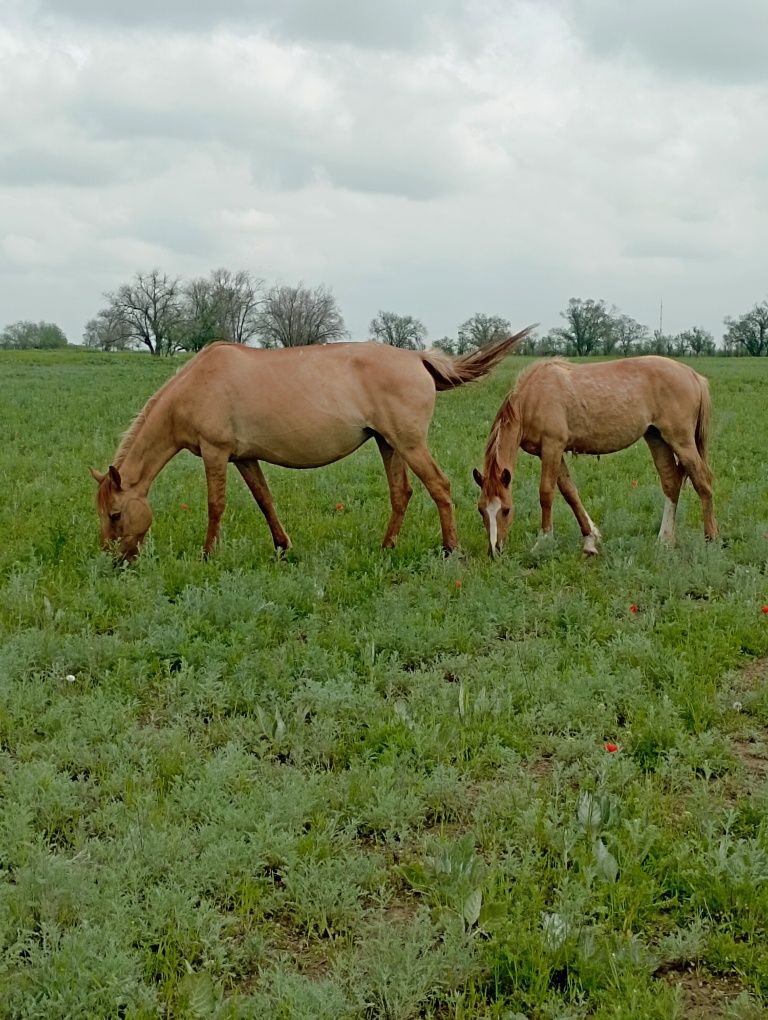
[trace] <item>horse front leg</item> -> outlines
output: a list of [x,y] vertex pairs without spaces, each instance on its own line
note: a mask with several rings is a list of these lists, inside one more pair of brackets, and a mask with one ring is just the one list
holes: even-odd
[[201,453],[204,463],[206,475],[208,495],[208,525],[206,537],[203,549],[203,555],[207,558],[211,553],[218,538],[221,518],[224,512],[226,501],[226,471],[229,458],[227,452],[208,444],[201,444]]
[[539,490],[539,496],[541,511],[541,530],[540,539],[547,539],[553,534],[552,512],[554,493],[558,478],[563,451],[561,447],[548,444],[541,449],[541,472]]
[[571,477],[564,458],[562,458],[557,479],[558,488],[577,519],[583,538],[583,551],[585,555],[598,555],[597,543],[601,537],[600,533],[596,526],[583,506],[576,486]]
[[271,492],[258,460],[237,461],[236,466],[247,485],[264,516],[270,529],[274,546],[279,554],[291,548],[291,541],[276,513]]

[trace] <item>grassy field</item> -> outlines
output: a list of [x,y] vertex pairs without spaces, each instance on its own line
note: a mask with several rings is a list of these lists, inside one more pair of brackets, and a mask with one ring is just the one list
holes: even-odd
[[724,542],[705,547],[698,501],[687,487],[681,504],[679,548],[661,553],[655,544],[663,500],[645,444],[611,457],[574,459],[572,471],[605,543],[597,561],[582,560],[577,526],[562,501],[556,502],[554,546],[536,555],[538,462],[522,455],[516,489],[517,517],[505,557],[489,563],[471,475],[500,399],[525,360],[509,359],[488,383],[439,396],[431,446],[454,486],[462,553],[442,559],[436,510],[418,484],[396,552],[378,548],[389,511],[384,475],[374,446],[326,469],[304,473],[266,468],[295,551],[277,563],[265,523],[233,469],[220,549],[204,564],[205,486],[201,462],[182,454],[160,475],[151,492],[156,521],[143,557],[133,569],[115,569],[99,551],[89,464],[104,470],[129,419],[177,365],[143,356],[0,353],[0,1017],[394,1018],[762,1018],[768,998],[768,691],[762,658],[768,654],[768,402],[768,360],[702,360],[713,387],[715,503]]

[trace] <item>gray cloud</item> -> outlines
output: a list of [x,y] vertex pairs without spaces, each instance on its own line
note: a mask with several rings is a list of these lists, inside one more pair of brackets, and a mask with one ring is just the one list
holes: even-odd
[[154,26],[179,32],[196,32],[224,25],[267,31],[283,38],[324,43],[344,43],[371,49],[410,49],[425,44],[442,23],[457,19],[467,5],[459,0],[422,0],[415,6],[411,0],[390,0],[386,3],[365,4],[355,0],[281,0],[280,4],[265,0],[226,0],[213,4],[200,0],[133,0],[131,4],[105,3],[95,0],[68,0],[65,11],[57,0],[40,0],[38,11],[51,18],[132,29]]
[[642,3],[618,3],[613,0],[565,0],[565,8],[575,33],[596,52],[606,57],[625,55],[637,58],[672,75],[691,75],[710,81],[767,81],[768,77],[765,54],[768,31],[768,5],[762,0],[732,0],[727,4],[707,4],[697,0],[646,0]]

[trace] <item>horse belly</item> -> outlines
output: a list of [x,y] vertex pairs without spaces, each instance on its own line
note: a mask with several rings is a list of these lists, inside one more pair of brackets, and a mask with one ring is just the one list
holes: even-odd
[[235,459],[256,459],[275,465],[292,468],[313,468],[330,464],[351,454],[370,437],[361,427],[349,429],[326,431],[313,434],[301,429],[291,432],[286,430],[279,435],[264,435],[255,437],[251,442],[240,443]]
[[627,411],[626,407],[614,409],[605,406],[600,412],[592,414],[588,420],[570,420],[568,449],[576,453],[597,454],[616,453],[620,450],[625,450],[644,436],[649,426],[649,422],[646,414]]
[[613,453],[627,448],[639,440],[644,434],[648,426],[644,421],[619,421],[610,419],[598,423],[594,421],[591,429],[578,430],[571,435],[567,449],[575,453],[598,455]]

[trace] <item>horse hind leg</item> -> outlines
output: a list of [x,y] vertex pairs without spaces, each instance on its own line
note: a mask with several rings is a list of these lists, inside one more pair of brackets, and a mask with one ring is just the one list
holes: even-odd
[[291,542],[276,512],[271,492],[258,460],[236,461],[236,467],[244,480],[266,520],[269,527],[274,545],[279,554],[291,548]]
[[674,545],[676,540],[676,514],[680,491],[685,473],[675,457],[672,447],[654,430],[649,430],[644,437],[652,456],[665,497],[665,505],[658,540],[663,545]]
[[447,553],[453,552],[457,547],[458,543],[449,481],[432,457],[426,443],[426,441],[416,445],[394,447],[396,451],[425,486],[436,505],[440,517],[443,549]]
[[376,436],[376,440],[384,465],[389,487],[391,506],[391,514],[382,544],[383,548],[393,548],[397,540],[410,499],[413,491],[409,481],[406,464],[400,455],[381,436]]
[[600,532],[583,506],[577,488],[572,479],[565,461],[563,457],[561,462],[557,480],[558,487],[563,497],[571,509],[578,522],[583,538],[583,551],[585,555],[593,556],[598,554],[597,544],[601,538]]
[[691,441],[675,448],[675,452],[682,467],[689,478],[701,502],[705,536],[707,540],[715,540],[718,536],[719,532],[713,509],[712,486],[712,472],[708,465],[701,457],[693,439]]

